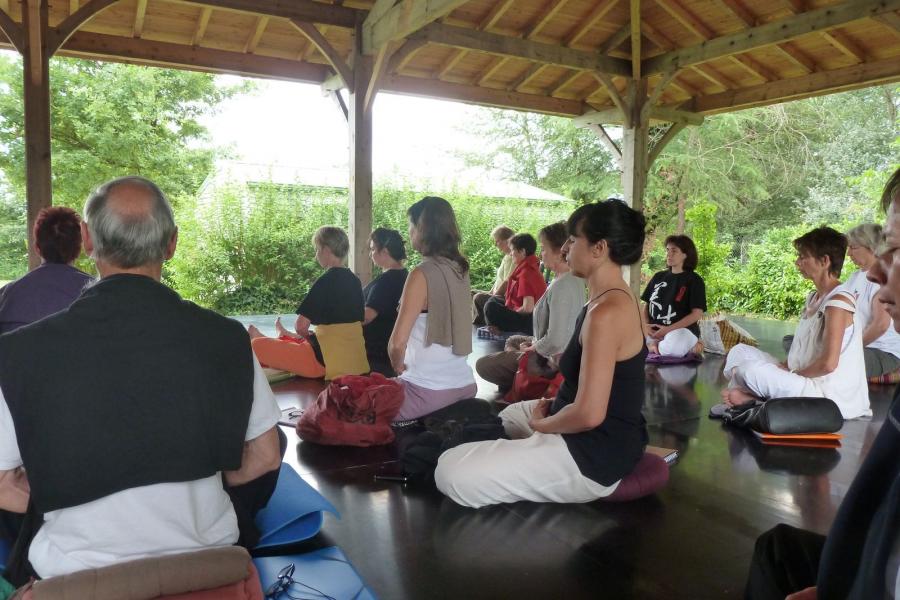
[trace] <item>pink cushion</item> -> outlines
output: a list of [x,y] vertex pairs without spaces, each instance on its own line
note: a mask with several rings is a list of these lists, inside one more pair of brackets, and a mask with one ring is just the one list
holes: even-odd
[[665,486],[669,478],[669,467],[665,460],[659,456],[649,453],[645,453],[631,473],[623,478],[613,494],[600,499],[605,501],[614,502],[630,501],[653,494]]
[[258,573],[252,560],[249,564],[249,573],[247,578],[233,584],[210,590],[204,590],[181,594],[161,596],[158,600],[263,600],[263,593]]

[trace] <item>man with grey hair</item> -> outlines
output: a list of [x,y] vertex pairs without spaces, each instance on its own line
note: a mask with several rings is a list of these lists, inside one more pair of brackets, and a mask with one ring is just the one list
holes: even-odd
[[174,255],[178,237],[170,204],[155,183],[139,177],[125,177],[101,185],[87,200],[82,228],[85,250],[95,260],[101,280],[83,292],[70,308],[0,338],[0,508],[44,516],[35,536],[16,543],[21,565],[12,575],[16,580],[30,574],[45,578],[147,557],[236,544],[254,545],[253,533],[243,527],[272,494],[281,460],[277,423],[280,412],[258,362],[251,352],[248,335],[239,323],[185,301],[160,281],[163,262]]

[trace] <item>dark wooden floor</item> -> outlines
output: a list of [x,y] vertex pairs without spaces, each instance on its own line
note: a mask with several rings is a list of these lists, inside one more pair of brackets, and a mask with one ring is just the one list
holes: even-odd
[[[741,598],[755,537],[780,521],[824,533],[883,420],[893,388],[873,386],[870,390],[875,418],[845,423],[841,450],[766,447],[742,432],[731,430],[705,416],[721,391],[723,357],[709,356],[699,367],[648,367],[648,385],[644,413],[649,425],[651,444],[679,449],[682,458],[673,466],[668,487],[657,495],[627,504],[547,505],[524,503],[475,510],[459,507],[432,489],[373,481],[379,466],[397,459],[394,447],[365,449],[317,446],[299,441],[293,431],[287,431],[290,442],[286,459],[342,512],[342,520],[327,516],[321,535],[295,549],[300,551],[335,544],[343,549],[376,594],[385,599],[418,598],[661,598]],[[321,387],[321,382],[294,380],[274,386],[281,407],[307,404]],[[759,338],[764,349],[776,352],[790,325],[755,321],[743,323]],[[479,397],[490,400],[496,396],[494,387],[479,380]],[[498,347],[477,340],[473,359]],[[273,320],[255,319],[265,327]]]

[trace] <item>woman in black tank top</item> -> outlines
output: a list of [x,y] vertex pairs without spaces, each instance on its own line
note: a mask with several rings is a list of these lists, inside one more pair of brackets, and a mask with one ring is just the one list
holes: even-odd
[[512,405],[500,413],[506,432],[512,439],[461,445],[442,454],[435,475],[438,488],[458,503],[474,507],[521,500],[549,502],[587,502],[610,494],[641,458],[647,439],[646,424],[641,413],[644,397],[646,349],[637,302],[623,278],[621,267],[639,261],[643,249],[645,218],[619,200],[610,200],[578,208],[568,220],[570,237],[564,248],[572,273],[587,280],[591,300],[583,307],[570,342],[560,358],[560,370],[565,379],[556,398],[527,401]]

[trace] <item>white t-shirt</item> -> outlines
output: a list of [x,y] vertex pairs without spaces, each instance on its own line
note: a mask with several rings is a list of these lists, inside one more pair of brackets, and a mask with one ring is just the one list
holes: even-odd
[[444,346],[437,343],[426,345],[426,333],[427,313],[420,313],[417,318],[410,333],[404,360],[407,368],[398,378],[429,390],[444,390],[461,388],[475,383],[475,378],[466,356],[455,355],[450,346]]
[[[43,578],[47,578],[152,556],[182,553],[203,548],[233,545],[239,536],[237,520],[230,498],[223,488],[221,475],[217,474],[208,478],[187,482],[155,484],[124,490],[84,504],[47,513],[43,525],[32,542],[28,557],[35,571]],[[253,356],[254,396],[245,440],[255,439],[276,425],[280,416],[280,410],[258,360]],[[0,390],[0,470],[11,470],[23,465],[9,409]]]
[[[855,271],[848,279],[844,286],[857,294],[857,321],[865,330],[872,318],[872,301],[880,288],[878,284],[867,280],[865,271]],[[871,343],[867,347],[875,349],[900,357],[900,336],[895,329],[892,320],[885,333]]]

